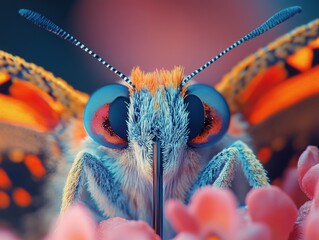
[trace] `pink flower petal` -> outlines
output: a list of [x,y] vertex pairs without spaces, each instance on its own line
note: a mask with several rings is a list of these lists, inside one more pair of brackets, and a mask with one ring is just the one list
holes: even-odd
[[312,201],[307,201],[299,208],[298,215],[297,219],[293,228],[293,231],[290,233],[289,240],[303,240],[303,235],[304,221],[308,215],[311,209],[312,205]]
[[10,230],[4,229],[0,229],[0,239],[3,240],[20,240],[20,238],[19,238],[14,234],[9,231]]
[[103,221],[99,224],[97,230],[98,240],[121,240],[125,239],[136,240],[160,240],[160,238],[148,224],[142,221],[132,221],[124,220],[120,218],[114,218],[116,219],[111,219]]
[[198,236],[186,233],[181,233],[177,235],[173,240],[200,240]]
[[315,165],[319,163],[319,150],[317,147],[313,146],[308,146],[304,152],[301,155],[298,162],[298,175],[299,183],[302,183],[302,180],[304,176],[309,169]]
[[238,223],[238,227],[243,228],[244,228],[248,225],[251,224],[251,218],[249,214],[248,210],[245,206],[244,208],[238,208],[237,211]]
[[175,230],[177,232],[181,232],[198,233],[199,229],[198,225],[194,218],[189,212],[186,206],[180,202],[176,200],[171,200],[166,203],[165,207],[165,211],[166,217],[169,221]]
[[258,223],[263,223],[267,225],[271,230],[271,239],[276,240],[287,239],[289,235],[293,228],[295,221],[297,217],[297,209],[295,205],[291,199],[282,191],[277,187],[271,186],[258,189],[254,189],[249,192],[247,197],[246,202],[252,221]]
[[49,240],[59,240],[63,239],[68,240],[95,240],[96,236],[95,234],[96,226],[95,222],[91,213],[86,207],[80,204],[76,204],[67,209],[66,212],[61,215],[58,220],[55,227],[46,239]]
[[314,197],[313,200],[313,208],[315,208],[319,209],[319,180],[316,184]]
[[319,239],[319,210],[314,210],[312,211],[311,211],[307,218],[305,222],[304,229],[304,240],[312,240]]
[[298,208],[308,200],[308,197],[303,192],[300,187],[298,180],[298,172],[296,167],[291,167],[284,171],[283,181],[281,187],[282,190],[289,195],[290,198],[294,201],[297,206]]
[[319,181],[319,164],[317,164],[309,169],[305,174],[303,178],[301,183],[301,187],[304,193],[311,199],[313,198],[315,190],[316,185]]
[[123,218],[118,217],[114,217],[100,222],[97,228],[97,233],[99,237],[99,238],[103,239],[103,235],[109,231],[112,231],[113,228],[117,227],[122,224],[127,222],[129,220],[127,220]]
[[237,222],[236,201],[234,195],[228,190],[221,189],[209,187],[205,187],[197,191],[193,197],[189,206],[190,212],[195,218],[203,232],[212,233],[212,234],[216,233],[216,235],[225,237],[233,231],[236,226]]
[[266,225],[258,223],[254,223],[256,224],[251,224],[245,228],[241,231],[234,233],[236,234],[233,238],[233,239],[240,240],[271,240],[271,234],[270,230]]

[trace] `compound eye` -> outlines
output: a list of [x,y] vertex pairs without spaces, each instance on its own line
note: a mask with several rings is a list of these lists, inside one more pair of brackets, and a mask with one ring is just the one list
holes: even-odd
[[223,96],[217,91],[213,88],[207,85],[201,84],[195,84],[187,87],[187,95],[184,101],[187,105],[187,110],[189,113],[189,137],[188,144],[192,147],[204,147],[209,146],[215,143],[222,138],[227,131],[229,126],[230,118],[230,113],[228,105]]
[[185,99],[184,98],[184,102],[186,105],[186,109],[188,112],[188,120],[189,140],[193,139],[202,132],[203,127],[204,123],[204,107],[202,101],[195,95],[187,95]]
[[99,89],[92,95],[87,104],[84,111],[84,126],[89,136],[95,141],[104,146],[117,149],[126,147],[128,142],[127,133],[127,126],[128,110],[127,106],[129,103],[129,92],[127,87],[119,84],[110,84]]

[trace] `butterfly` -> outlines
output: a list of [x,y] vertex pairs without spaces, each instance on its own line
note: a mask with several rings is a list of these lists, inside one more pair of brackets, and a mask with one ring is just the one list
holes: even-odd
[[[274,19],[247,35],[185,78],[182,67],[177,67],[171,71],[157,70],[151,73],[144,73],[138,68],[133,69],[130,79],[120,72],[75,38],[39,14],[22,9],[21,14],[34,23],[72,42],[91,55],[124,80],[125,85],[115,84],[105,86],[94,93],[91,97],[74,89],[63,80],[37,66],[4,52],[0,52],[0,131],[2,137],[0,141],[0,216],[4,225],[18,226],[23,232],[38,230],[40,236],[47,222],[42,220],[45,212],[58,211],[62,194],[62,209],[79,199],[91,208],[98,220],[114,216],[120,216],[131,219],[141,219],[153,225],[161,235],[163,230],[162,207],[164,198],[177,198],[187,202],[192,194],[200,187],[209,184],[221,187],[229,186],[234,174],[236,160],[240,160],[250,184],[256,187],[269,184],[263,168],[247,145],[226,134],[231,115],[241,114],[250,125],[247,130],[258,153],[269,165],[278,160],[277,156],[291,147],[292,143],[280,141],[292,141],[301,134],[311,134],[314,138],[306,143],[317,142],[317,135],[311,126],[307,130],[302,116],[285,129],[281,127],[272,136],[267,129],[274,129],[273,124],[286,120],[287,111],[294,115],[296,109],[306,111],[305,105],[311,111],[317,105],[318,91],[313,82],[318,73],[318,41],[319,22],[315,21],[294,31],[247,58],[236,67],[214,88],[199,84],[189,85],[188,81],[234,47],[260,34],[274,24]],[[281,12],[275,18],[291,16],[300,11],[299,7]],[[302,92],[298,96],[288,88],[297,87]],[[275,107],[268,102],[274,98],[278,100]],[[28,221],[38,217],[41,221]],[[291,131],[300,124],[301,128]],[[307,63],[299,60],[307,58]],[[288,153],[296,153],[293,148]],[[310,83],[303,88],[305,82]]]

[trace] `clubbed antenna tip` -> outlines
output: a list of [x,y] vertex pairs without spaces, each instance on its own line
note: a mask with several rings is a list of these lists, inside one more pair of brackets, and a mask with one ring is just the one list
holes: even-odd
[[19,12],[19,14],[36,25],[50,32],[57,34],[59,34],[59,30],[63,30],[51,21],[45,17],[38,13],[27,9],[20,9]]

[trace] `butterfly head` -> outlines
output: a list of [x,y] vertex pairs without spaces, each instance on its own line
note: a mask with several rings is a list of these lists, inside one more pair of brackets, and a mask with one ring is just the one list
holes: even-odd
[[[226,102],[222,96],[215,90],[209,86],[201,84],[186,86],[181,89],[179,87],[183,79],[183,69],[180,67],[175,67],[172,71],[164,70],[159,70],[149,73],[144,73],[138,68],[133,69],[131,78],[134,88],[118,84],[114,84],[103,87],[93,94],[86,107],[84,114],[84,119],[85,127],[89,135],[96,141],[105,146],[113,148],[127,148],[129,141],[148,142],[158,139],[164,143],[174,144],[180,140],[177,138],[183,138],[184,146],[197,147],[207,146],[216,142],[226,133],[229,123],[229,110]],[[142,137],[148,139],[138,139]]]

